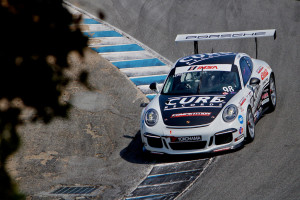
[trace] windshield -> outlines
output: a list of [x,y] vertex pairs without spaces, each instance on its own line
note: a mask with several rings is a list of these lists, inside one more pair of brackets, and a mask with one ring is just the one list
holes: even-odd
[[238,92],[241,88],[240,81],[238,73],[236,66],[233,66],[231,71],[205,71],[207,70],[188,72],[176,73],[176,68],[172,69],[164,86],[161,94],[167,94],[171,95],[176,94],[184,95],[197,94],[220,94]]

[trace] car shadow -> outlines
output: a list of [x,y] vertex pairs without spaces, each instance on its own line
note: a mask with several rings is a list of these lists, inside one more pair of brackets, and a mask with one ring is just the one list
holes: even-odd
[[123,137],[132,139],[132,140],[129,145],[120,152],[120,156],[125,160],[132,163],[141,164],[159,164],[166,163],[179,162],[196,160],[203,159],[209,159],[215,157],[232,153],[238,151],[244,147],[242,146],[233,150],[225,151],[214,153],[191,154],[177,155],[173,155],[165,154],[161,155],[157,154],[152,154],[148,152],[143,151],[143,145],[142,143],[140,131],[138,131],[134,137],[125,135]]

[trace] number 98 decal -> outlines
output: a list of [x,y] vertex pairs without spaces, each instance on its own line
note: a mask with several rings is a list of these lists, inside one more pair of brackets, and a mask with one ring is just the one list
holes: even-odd
[[234,90],[232,86],[227,86],[229,87],[223,87],[223,91],[226,92],[234,92]]

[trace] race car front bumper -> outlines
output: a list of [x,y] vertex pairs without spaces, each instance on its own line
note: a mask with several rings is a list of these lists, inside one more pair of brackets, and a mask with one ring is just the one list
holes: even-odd
[[184,136],[161,136],[151,133],[146,132],[142,134],[142,139],[145,149],[153,153],[164,154],[185,154],[206,153],[223,151],[228,150],[235,149],[241,146],[244,139],[244,134],[241,134],[239,129],[233,128],[228,128],[230,129],[223,130],[212,134],[192,135],[184,134]]

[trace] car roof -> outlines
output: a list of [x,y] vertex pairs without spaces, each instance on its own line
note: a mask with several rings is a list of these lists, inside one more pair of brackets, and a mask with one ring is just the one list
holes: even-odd
[[224,53],[215,53],[197,54],[188,56],[178,59],[174,67],[178,67],[194,65],[198,65],[215,64],[234,64],[235,59],[238,53],[235,53],[228,52]]

